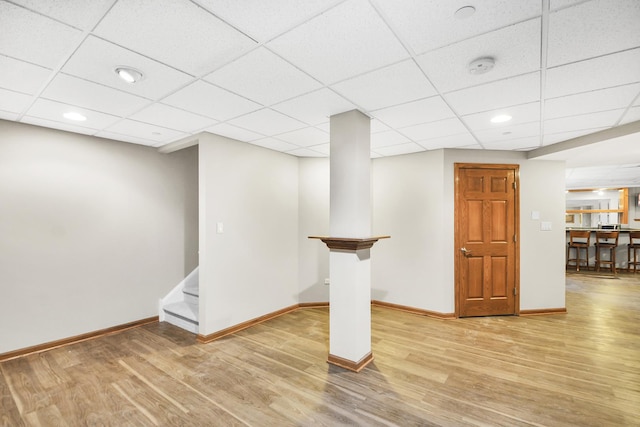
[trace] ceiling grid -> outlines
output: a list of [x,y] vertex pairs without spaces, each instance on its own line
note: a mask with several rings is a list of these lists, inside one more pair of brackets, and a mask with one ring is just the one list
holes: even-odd
[[[61,3],[32,0],[0,0],[0,118],[159,148],[204,131],[295,155],[325,157],[329,155],[329,116],[356,108],[372,118],[372,158],[447,148],[531,151],[640,121],[640,1],[630,0],[406,0],[401,3],[389,0],[237,0],[67,0]],[[556,150],[551,158],[567,160],[569,185],[579,186],[589,182],[578,168],[590,167],[591,177],[606,176],[609,182],[640,186],[640,176],[629,174],[640,161],[640,139],[634,134],[581,147],[581,152]],[[125,66],[141,72],[143,77],[134,84],[124,83],[114,69]],[[606,145],[620,149],[623,140],[628,145],[624,159],[608,160]],[[486,73],[470,73],[470,64],[480,58],[490,66]],[[500,113],[513,117],[510,121],[492,124],[491,119]],[[77,122],[63,116],[72,111],[86,118]],[[586,165],[589,150],[597,154],[592,164]],[[621,181],[612,180],[618,169]]]

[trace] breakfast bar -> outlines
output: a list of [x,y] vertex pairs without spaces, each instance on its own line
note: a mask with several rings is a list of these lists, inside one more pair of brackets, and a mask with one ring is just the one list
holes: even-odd
[[[640,263],[636,256],[636,250],[640,248],[640,229],[635,228],[621,227],[617,226],[604,226],[600,228],[578,227],[566,227],[567,255],[567,269],[599,270],[604,268],[613,272],[622,270],[635,272]],[[584,235],[584,231],[589,232],[589,239],[576,239],[579,243],[575,246],[570,246],[572,231],[581,233],[573,233],[574,237],[579,234]],[[600,239],[603,244],[598,248],[596,244],[598,232],[607,234],[608,240]],[[603,248],[610,249],[610,251],[602,251]],[[588,245],[579,245],[588,241]],[[609,264],[606,268],[601,264]],[[586,250],[586,263],[585,260],[585,248]],[[583,251],[578,255],[577,251]]]

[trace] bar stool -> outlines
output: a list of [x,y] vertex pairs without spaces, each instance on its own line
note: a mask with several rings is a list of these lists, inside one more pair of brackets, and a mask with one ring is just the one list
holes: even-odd
[[[631,271],[631,266],[633,266],[633,271],[635,275],[637,268],[640,263],[637,258],[637,250],[640,249],[640,231],[629,231],[629,242],[627,245],[628,254],[628,258],[627,271]],[[633,253],[633,259],[632,256],[632,251]]]
[[[608,265],[615,276],[616,272],[616,250],[618,243],[619,231],[596,231],[596,240],[595,244],[596,248],[596,271],[600,271],[601,264]],[[609,250],[609,259],[604,261],[601,257],[601,250],[605,250]]]
[[[589,269],[588,261],[589,255],[589,249],[591,232],[582,230],[569,230],[569,240],[567,248],[567,255],[566,268],[568,268],[570,263],[575,263],[576,271],[580,271],[580,266],[581,262],[585,263],[587,270]],[[570,253],[571,249],[575,249],[575,258],[570,258]],[[581,257],[581,250],[584,249],[585,256],[583,260]]]

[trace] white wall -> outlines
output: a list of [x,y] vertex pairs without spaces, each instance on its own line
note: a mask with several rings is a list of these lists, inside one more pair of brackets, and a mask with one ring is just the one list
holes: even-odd
[[[392,239],[379,242],[372,248],[372,283],[374,299],[442,313],[455,312],[454,287],[454,163],[507,163],[520,165],[520,249],[520,306],[522,310],[533,309],[560,308],[565,307],[564,272],[564,162],[526,160],[525,153],[466,150],[437,150],[421,153],[387,158],[375,159],[373,166],[373,214],[374,234],[390,234]],[[540,221],[552,221],[553,231],[540,231]],[[532,210],[540,211],[541,220],[530,220]]]
[[[521,164],[520,171],[521,198],[520,209],[521,218],[520,223],[521,234],[520,257],[521,274],[520,285],[520,310],[555,308],[565,308],[565,270],[566,248],[565,213],[565,162],[561,161],[530,160]],[[553,231],[540,231],[541,221],[551,222]],[[540,212],[540,220],[531,220],[532,211]]]
[[[372,262],[372,299],[383,301],[441,313],[455,312],[454,287],[454,162],[520,164],[520,250],[520,304],[522,310],[556,308],[565,307],[564,292],[564,162],[527,160],[525,153],[467,150],[436,150],[402,156],[374,159],[372,169],[373,235],[390,234],[392,239],[378,241],[371,250]],[[328,225],[327,159],[301,160],[300,167],[300,203],[301,239],[312,233],[321,233]],[[318,284],[328,273],[328,252],[323,244],[319,251],[301,240],[300,264],[301,301],[327,301],[328,295]],[[553,231],[540,231],[540,221],[552,221]],[[539,211],[541,219],[534,221],[530,219],[532,210]]]
[[330,227],[330,179],[329,158],[299,158],[299,293],[299,302],[329,302],[329,286],[324,285],[324,280],[329,277],[329,250],[323,242],[313,239],[308,239],[308,236],[328,236]]
[[375,159],[373,163],[373,235],[390,235],[391,239],[378,241],[372,249],[372,299],[439,312],[450,312],[451,289],[444,285],[444,274],[445,254],[442,250],[445,236],[442,229],[444,188],[443,175],[443,151],[439,150],[414,154]]
[[157,149],[0,120],[0,326],[0,353],[69,337],[157,315],[157,301],[179,282],[196,264],[197,207],[192,202],[197,186],[193,171],[197,168],[196,148],[171,155],[158,154]]
[[[298,159],[292,156],[215,135],[204,133],[199,140],[200,207],[200,334],[207,335],[298,303]],[[223,233],[217,233],[217,223],[223,223]]]
[[[565,216],[565,162],[559,161],[526,160],[526,153],[516,152],[466,150],[445,150],[445,225],[444,252],[448,254],[445,265],[446,283],[453,283],[454,277],[454,180],[454,163],[477,163],[520,164],[520,310],[559,308],[565,308]],[[540,231],[540,221],[552,222],[552,231]],[[531,220],[531,211],[539,211],[541,220]]]

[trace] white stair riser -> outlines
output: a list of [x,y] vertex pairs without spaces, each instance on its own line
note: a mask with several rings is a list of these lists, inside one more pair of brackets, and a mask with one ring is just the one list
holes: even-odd
[[198,333],[198,325],[192,322],[186,320],[180,317],[178,317],[169,312],[165,312],[165,321],[190,332],[196,334]]
[[193,304],[197,306],[199,303],[199,298],[196,296],[195,296],[185,293],[184,296],[184,302],[186,302],[190,304]]

